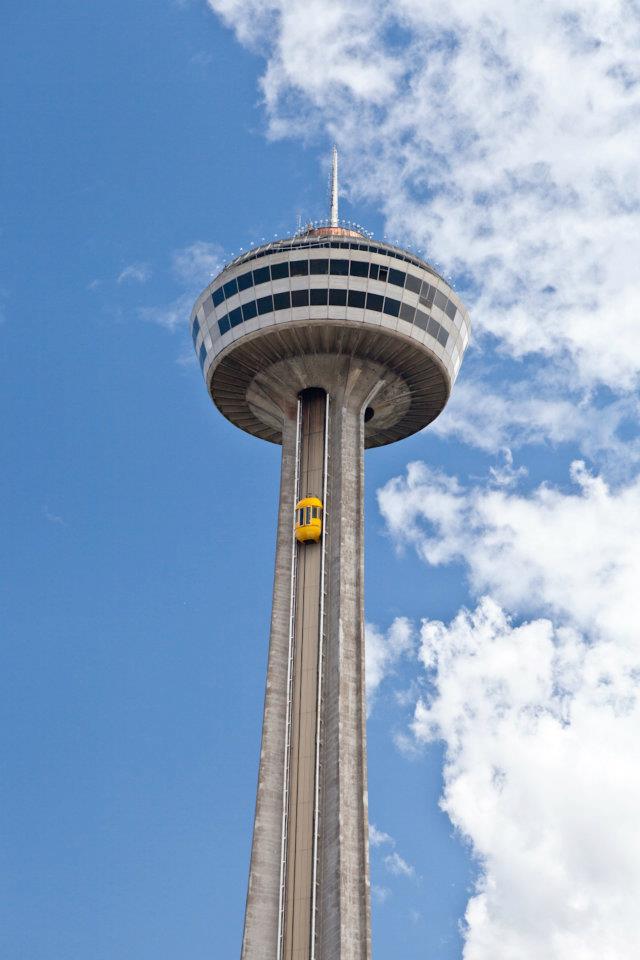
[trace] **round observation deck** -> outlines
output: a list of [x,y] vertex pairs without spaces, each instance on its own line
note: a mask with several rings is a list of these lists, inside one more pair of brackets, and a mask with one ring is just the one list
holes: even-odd
[[193,341],[208,389],[216,406],[234,424],[255,435],[279,444],[282,434],[282,403],[303,389],[330,383],[338,370],[346,372],[353,361],[373,365],[382,383],[365,421],[365,446],[378,446],[409,436],[433,421],[445,407],[471,334],[468,312],[454,291],[430,265],[404,249],[371,240],[356,230],[323,225],[253,249],[230,262],[196,300],[191,317]]

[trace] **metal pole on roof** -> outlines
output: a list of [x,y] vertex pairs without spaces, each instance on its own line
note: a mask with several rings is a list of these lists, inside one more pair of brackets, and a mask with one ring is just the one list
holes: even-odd
[[332,160],[331,187],[330,188],[330,227],[338,227],[338,154],[336,144],[333,145]]

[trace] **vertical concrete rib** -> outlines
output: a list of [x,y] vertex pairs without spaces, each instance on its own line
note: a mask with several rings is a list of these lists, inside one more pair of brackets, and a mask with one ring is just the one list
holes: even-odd
[[256,806],[241,960],[275,960],[278,955],[278,933],[283,797],[283,775],[285,751],[285,728],[287,712],[287,684],[291,597],[291,572],[293,557],[292,514],[296,469],[296,437],[297,427],[295,397],[288,407],[283,404],[283,433],[281,478],[271,625]]

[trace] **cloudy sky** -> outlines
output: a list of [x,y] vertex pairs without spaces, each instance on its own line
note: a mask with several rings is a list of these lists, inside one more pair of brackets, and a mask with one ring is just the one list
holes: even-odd
[[370,795],[374,944],[377,960],[629,960],[640,944],[640,774],[637,760],[640,737],[640,446],[638,384],[640,365],[640,8],[636,0],[474,1],[470,0],[115,0],[107,6],[10,0],[0,68],[3,97],[1,339],[3,651],[0,739],[6,782],[2,816],[2,953],[23,960],[173,960],[238,955],[257,767],[276,515],[278,450],[235,431],[210,407],[185,327],[193,298],[231,255],[324,213],[328,154],[334,140],[341,153],[343,214],[436,262],[469,306],[475,334],[449,407],[428,432],[367,456],[366,530]]

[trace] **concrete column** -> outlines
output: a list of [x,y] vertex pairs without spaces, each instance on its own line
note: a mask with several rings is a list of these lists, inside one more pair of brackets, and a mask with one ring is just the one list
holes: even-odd
[[[382,384],[378,365],[343,356],[315,360],[315,370],[298,384],[275,385],[270,396],[283,412],[283,457],[272,620],[259,781],[242,954],[242,960],[279,960],[277,938],[281,851],[289,625],[291,603],[292,526],[294,505],[295,409],[298,390],[319,385],[330,397],[328,486],[325,505],[326,565],[325,652],[323,665],[317,908],[316,960],[370,960],[371,954],[365,714],[363,574],[364,410]],[[292,886],[289,862],[285,904],[286,958],[302,960],[311,955],[311,912],[296,896],[296,888],[306,905],[310,897],[308,857],[297,858],[290,834],[286,852],[305,876],[301,886]],[[307,738],[317,706],[312,662],[317,650],[307,646],[308,660],[303,664],[298,648],[294,679],[300,734]],[[310,742],[303,746],[292,738],[290,782],[297,790],[301,773],[309,793]],[[311,822],[307,807],[298,806],[293,817],[299,851],[307,850]],[[312,629],[312,617],[307,604],[306,628],[296,616],[296,632]],[[319,589],[314,573],[312,591]]]

